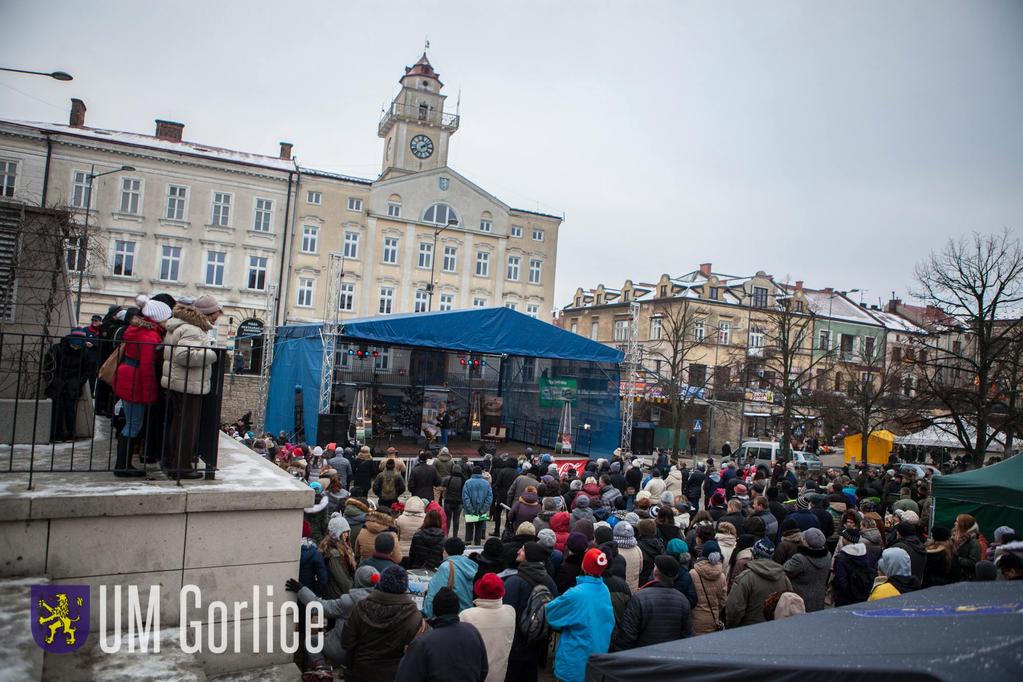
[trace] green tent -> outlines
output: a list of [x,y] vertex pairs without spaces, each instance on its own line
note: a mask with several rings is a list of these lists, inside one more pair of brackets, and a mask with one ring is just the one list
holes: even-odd
[[1015,456],[993,465],[957,474],[933,477],[932,490],[934,501],[933,525],[953,529],[956,516],[965,512],[975,517],[984,536],[992,540],[994,529],[1005,524],[1019,531],[1023,529],[1023,456]]

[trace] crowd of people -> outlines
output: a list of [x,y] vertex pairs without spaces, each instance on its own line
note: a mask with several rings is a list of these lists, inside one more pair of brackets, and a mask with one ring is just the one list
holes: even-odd
[[116,477],[145,477],[145,463],[158,464],[170,478],[202,478],[194,466],[199,456],[197,444],[204,397],[212,391],[215,364],[219,359],[210,331],[222,313],[221,305],[210,295],[178,300],[164,292],[150,297],[139,295],[132,306],[110,306],[106,316],[93,315],[89,327],[74,329],[49,349],[43,368],[47,378],[46,395],[53,400],[53,440],[58,441],[74,439],[79,401],[93,397],[96,415],[111,419],[111,432],[116,437],[116,454],[112,469]]
[[[1023,574],[1023,545],[1012,528],[999,528],[989,543],[970,515],[959,515],[953,528],[930,527],[929,481],[893,470],[852,473],[842,468],[815,473],[783,462],[768,470],[727,460],[718,465],[655,457],[645,461],[620,452],[561,473],[550,455],[454,457],[445,449],[421,452],[408,467],[393,449],[376,459],[367,446],[359,449],[288,444],[285,437],[238,432],[237,437],[311,486],[316,502],[305,510],[300,577],[288,583],[302,603],[320,600],[330,621],[325,650],[304,660],[311,680],[343,668],[346,680],[534,680],[550,662],[557,680],[583,681],[588,655],[645,646],[966,580],[1018,580]],[[431,575],[425,595],[410,594],[409,571]]]

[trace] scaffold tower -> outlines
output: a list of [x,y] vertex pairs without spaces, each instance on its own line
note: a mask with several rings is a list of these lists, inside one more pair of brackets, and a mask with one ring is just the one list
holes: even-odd
[[640,309],[640,304],[634,300],[630,306],[630,317],[628,331],[628,336],[622,368],[626,376],[626,385],[622,401],[622,432],[621,447],[624,453],[631,451],[634,409],[636,398],[637,384],[639,379],[641,360],[641,352],[638,343],[638,321]]
[[269,284],[266,288],[264,305],[265,317],[265,322],[263,330],[263,340],[258,392],[258,408],[255,413],[261,416],[257,427],[257,431],[265,430],[269,383],[274,352],[275,335],[276,325],[275,313],[277,297],[277,285]]
[[337,340],[340,333],[341,281],[344,276],[344,258],[342,253],[332,252],[328,268],[327,289],[324,301],[323,328],[321,332],[323,353],[321,363],[321,376],[318,406],[318,414],[329,414],[333,390]]

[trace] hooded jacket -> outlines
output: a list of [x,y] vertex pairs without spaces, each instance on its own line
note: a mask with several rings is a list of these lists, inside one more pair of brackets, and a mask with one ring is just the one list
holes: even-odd
[[918,582],[922,582],[927,564],[927,551],[925,547],[918,536],[913,535],[908,537],[898,539],[892,546],[901,548],[906,551],[910,558],[911,570],[911,574]]
[[555,549],[565,553],[566,549],[566,543],[570,533],[571,517],[568,512],[557,512],[551,518],[550,525],[550,529],[555,532],[556,538]]
[[768,596],[775,592],[792,591],[791,584],[781,565],[769,559],[755,559],[747,565],[747,569],[738,579],[728,595],[725,605],[725,622],[728,628],[757,623],[765,621],[763,606]]
[[406,500],[404,510],[395,521],[398,532],[400,549],[402,556],[408,556],[411,546],[413,536],[422,526],[425,515],[425,505],[421,497],[413,495]]
[[124,335],[125,350],[123,359],[116,371],[114,386],[114,393],[120,399],[132,403],[149,405],[158,401],[157,349],[163,338],[163,329],[157,324],[139,315],[134,318]]
[[446,615],[428,621],[432,629],[411,642],[400,662],[394,682],[480,682],[491,679],[488,675],[487,649],[479,631],[471,625],[460,621],[458,615]]
[[399,664],[407,647],[419,633],[422,625],[422,617],[408,594],[392,594],[374,590],[367,597],[356,604],[341,634],[341,643],[347,655],[346,681],[357,682],[389,682],[395,679]]
[[[865,599],[870,591],[868,587],[865,595],[855,595],[854,584],[859,583],[870,584],[865,578],[876,575],[876,568],[875,559],[867,550],[866,546],[862,542],[843,545],[836,553],[833,567],[834,575],[832,583],[832,591],[835,607],[861,602]],[[855,577],[858,572],[865,576],[862,580]]]
[[825,604],[827,580],[831,569],[831,556],[825,547],[818,550],[803,547],[782,566],[792,585],[792,590],[802,598],[807,613],[823,609]]
[[514,607],[505,603],[500,599],[475,599],[473,607],[466,609],[459,614],[460,621],[474,626],[479,632],[485,645],[489,671],[486,678],[487,682],[504,682],[509,656],[517,626],[516,612]]
[[511,510],[508,514],[508,519],[511,526],[515,529],[523,522],[532,522],[540,512],[541,507],[536,493],[531,491],[525,491],[512,506]]
[[466,515],[479,515],[488,513],[494,498],[494,493],[489,484],[484,480],[480,474],[473,474],[471,478],[463,484],[462,495],[463,508]]
[[436,572],[429,582],[427,595],[424,600],[423,613],[430,619],[433,615],[433,599],[441,588],[449,585],[451,571],[454,570],[454,578],[452,587],[459,599],[460,611],[472,607],[473,597],[473,583],[479,565],[464,555],[456,555],[445,558],[440,564]]
[[650,581],[652,577],[652,571],[654,567],[654,561],[656,557],[665,554],[665,544],[657,535],[650,537],[642,537],[637,540],[637,546],[640,550],[642,554],[642,564],[639,576],[639,586],[644,585]]
[[561,633],[555,657],[554,673],[557,679],[567,682],[584,682],[588,655],[608,652],[614,621],[614,615],[608,590],[600,578],[582,574],[577,579],[576,585],[546,605],[547,623],[555,630]]
[[204,395],[209,393],[213,371],[212,365],[216,362],[217,356],[207,332],[212,326],[207,317],[194,308],[178,303],[173,310],[172,317],[165,322],[165,329],[161,387],[181,393]]
[[451,475],[454,463],[454,460],[449,452],[441,452],[434,460],[433,465],[438,475],[441,479],[443,484],[445,478]]
[[[516,622],[526,608],[535,584],[544,584],[555,598],[559,594],[554,581],[547,572],[545,566],[539,562],[523,562],[519,564],[517,573],[508,577],[505,583],[505,590],[504,603],[515,608]],[[547,649],[547,642],[531,645],[527,643],[520,630],[516,626],[509,656],[509,660],[526,661],[536,661],[540,658],[541,652]]]
[[782,536],[780,541],[775,549],[773,560],[780,564],[784,564],[790,558],[798,552],[799,548],[803,546],[802,531],[797,529],[785,532]]
[[362,530],[359,534],[355,549],[356,561],[372,557],[375,551],[374,546],[376,536],[383,532],[389,532],[393,535],[395,546],[390,559],[396,563],[400,563],[403,557],[398,535],[392,517],[382,511],[369,511],[366,521]]
[[705,634],[715,631],[721,607],[725,605],[726,597],[726,578],[721,564],[713,564],[705,560],[699,560],[690,572],[690,576],[697,594],[697,605],[692,609],[693,629],[694,634]]
[[443,544],[446,537],[444,532],[441,528],[432,527],[428,528],[420,528],[413,536],[410,544],[409,559],[409,569],[415,569],[420,568],[437,569],[443,559]]
[[684,482],[682,474],[677,467],[673,466],[665,479],[665,490],[670,491],[674,497],[682,494]]
[[349,497],[344,503],[343,512],[344,517],[348,522],[350,526],[350,530],[349,541],[353,548],[357,547],[357,541],[360,533],[365,524],[367,515],[369,511],[368,505],[357,499]]
[[626,650],[693,636],[693,624],[690,606],[687,598],[674,588],[673,584],[659,581],[651,581],[634,594],[625,609],[617,628],[614,639],[615,650]]
[[714,539],[718,542],[721,549],[722,559],[725,566],[729,565],[731,555],[734,550],[737,543],[737,537],[729,533],[717,532]]

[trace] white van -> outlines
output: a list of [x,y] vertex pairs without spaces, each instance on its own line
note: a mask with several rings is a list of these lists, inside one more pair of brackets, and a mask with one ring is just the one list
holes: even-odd
[[[781,448],[780,443],[772,441],[745,441],[733,455],[740,466],[744,465],[748,456],[754,456],[756,466],[771,469],[776,461]],[[797,467],[805,464],[808,470],[822,470],[822,463],[816,454],[799,451],[790,451],[791,458]]]

